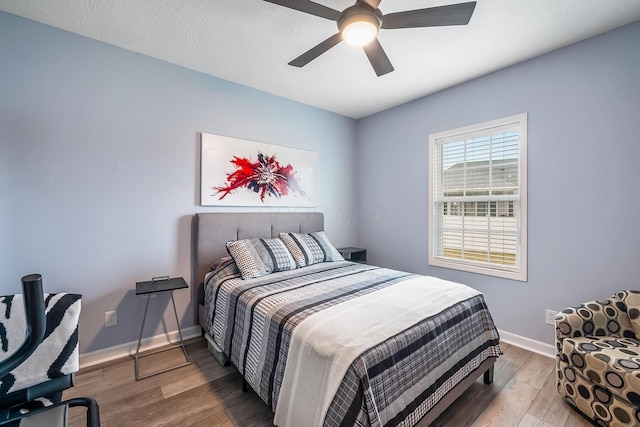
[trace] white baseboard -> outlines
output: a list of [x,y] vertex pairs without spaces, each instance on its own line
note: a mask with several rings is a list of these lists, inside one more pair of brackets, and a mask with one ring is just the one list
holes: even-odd
[[[81,369],[127,356],[131,356],[135,353],[137,346],[137,341],[131,342],[88,353],[80,354],[79,359]],[[177,330],[166,334],[159,335],[152,337],[146,338],[141,341],[141,350],[144,351],[179,342],[179,335]],[[194,326],[180,330],[184,340],[201,336],[201,330],[200,326]]]
[[547,357],[555,358],[556,352],[555,346],[544,343],[514,334],[502,330],[498,330],[501,341],[524,349],[533,352],[540,354]]
[[[80,354],[80,368],[85,368],[134,354],[137,346],[137,341],[131,342],[85,354]],[[501,341],[551,358],[555,358],[555,346],[547,344],[524,337],[501,330],[499,330]],[[177,330],[173,332],[143,339],[141,345],[141,350],[147,350],[178,342],[179,338]],[[193,326],[182,330],[183,339],[189,339],[201,336],[201,328],[198,326]]]

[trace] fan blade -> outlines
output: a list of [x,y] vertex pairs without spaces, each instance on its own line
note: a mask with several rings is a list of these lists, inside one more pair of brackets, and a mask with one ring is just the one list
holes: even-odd
[[383,21],[380,28],[389,29],[424,27],[458,25],[466,25],[470,20],[476,5],[476,1],[471,2],[407,11],[387,14],[383,16]]
[[365,3],[374,9],[376,9],[379,7],[381,0],[357,0],[356,3]]
[[340,33],[337,33],[317,45],[293,60],[288,65],[299,67],[303,67],[313,60],[337,44],[342,41],[342,37]]
[[263,0],[265,1],[299,11],[330,20],[336,21],[341,17],[341,12],[317,3],[307,0]]
[[381,76],[390,72],[395,71],[391,63],[384,50],[379,42],[377,37],[368,44],[363,47],[364,50],[377,76]]

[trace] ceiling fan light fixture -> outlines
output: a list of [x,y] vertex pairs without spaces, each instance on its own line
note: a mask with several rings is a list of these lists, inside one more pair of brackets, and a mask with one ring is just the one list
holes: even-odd
[[263,0],[285,7],[336,22],[339,31],[289,62],[290,66],[303,67],[342,41],[362,47],[377,76],[382,76],[395,70],[376,35],[380,28],[387,29],[415,28],[460,25],[468,25],[476,5],[476,1],[403,11],[387,14],[383,14],[378,7],[382,0],[356,0],[354,5],[345,9],[341,12],[310,0]]
[[363,46],[375,39],[381,24],[381,16],[376,15],[380,11],[373,10],[369,10],[360,6],[354,6],[345,10],[338,22],[338,27],[343,39],[352,45],[359,46]]
[[351,22],[346,22],[342,29],[342,33],[343,39],[353,46],[363,46],[371,42],[376,36],[378,31],[378,27],[376,24],[375,18],[371,18],[364,14],[362,17],[355,16]]

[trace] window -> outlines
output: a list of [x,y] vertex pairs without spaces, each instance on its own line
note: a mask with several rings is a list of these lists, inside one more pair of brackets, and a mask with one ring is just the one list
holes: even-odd
[[527,281],[527,223],[526,160],[527,114],[523,114],[435,134],[429,136],[429,160],[431,167],[429,178],[429,264],[437,266],[491,275],[523,281]]

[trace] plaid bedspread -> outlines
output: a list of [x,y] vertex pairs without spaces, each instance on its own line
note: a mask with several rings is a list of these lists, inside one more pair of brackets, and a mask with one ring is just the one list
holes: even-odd
[[[414,274],[344,261],[318,264],[295,270],[276,273],[251,280],[242,280],[234,262],[228,262],[207,277],[205,285],[205,303],[209,324],[209,332],[258,395],[275,411],[285,370],[289,346],[294,328],[308,317],[324,309],[418,276]],[[343,379],[324,420],[325,426],[378,425],[413,425],[425,414],[450,390],[488,358],[500,355],[499,336],[481,294],[455,304],[436,315],[424,319],[413,326],[366,351],[354,360]]]

